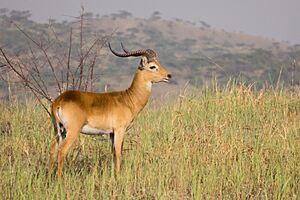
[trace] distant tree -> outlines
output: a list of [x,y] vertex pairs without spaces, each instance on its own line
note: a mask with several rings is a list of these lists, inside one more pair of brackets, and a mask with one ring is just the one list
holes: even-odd
[[132,17],[132,14],[129,12],[124,10],[120,10],[118,14],[116,14],[117,17],[124,18],[128,18]]
[[7,14],[9,10],[6,8],[0,8],[0,15],[6,15]]
[[17,21],[21,21],[28,20],[29,17],[30,19],[31,15],[31,14],[29,10],[23,11],[12,10],[10,13],[10,16],[11,20]]
[[49,19],[48,20],[49,24],[55,24],[56,22],[56,20],[51,18]]
[[67,25],[68,23],[68,21],[67,20],[63,20],[62,23],[63,25]]
[[119,11],[120,13],[120,17],[126,17],[124,18],[131,17],[132,17],[132,14],[129,12],[125,10],[121,10]]
[[159,11],[155,11],[151,14],[150,19],[151,20],[157,20],[161,19],[161,13]]
[[207,23],[206,22],[201,20],[200,23],[204,28],[210,28],[211,26]]
[[82,15],[85,15],[83,16],[85,19],[89,19],[93,18],[93,15],[95,15],[91,12],[86,12]]

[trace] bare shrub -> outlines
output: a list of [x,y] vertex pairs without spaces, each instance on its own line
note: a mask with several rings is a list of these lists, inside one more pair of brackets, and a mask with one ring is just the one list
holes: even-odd
[[11,22],[20,32],[26,39],[28,46],[27,50],[18,55],[9,51],[3,47],[0,47],[0,59],[1,79],[6,81],[10,84],[20,84],[26,87],[34,96],[50,115],[47,104],[52,102],[53,96],[56,96],[67,90],[73,90],[92,91],[95,80],[94,71],[96,63],[102,49],[113,34],[98,36],[88,39],[85,38],[85,15],[83,7],[79,17],[77,17],[73,29],[71,26],[67,39],[62,36],[58,36],[52,24],[49,24],[47,34],[42,36],[39,40],[35,38],[24,30],[21,26],[12,21]]

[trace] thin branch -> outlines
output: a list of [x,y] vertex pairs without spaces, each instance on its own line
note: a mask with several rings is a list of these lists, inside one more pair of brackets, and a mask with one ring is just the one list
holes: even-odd
[[37,59],[32,49],[30,43],[29,45],[28,43],[29,47],[32,57],[32,59],[31,59],[33,63],[34,68],[33,69],[36,73],[39,79],[39,80],[42,84],[44,93],[51,98],[49,94],[48,89],[43,78],[41,76],[41,72],[40,74],[39,68],[36,62]]
[[25,75],[24,74],[22,69],[26,70],[26,71],[30,77],[31,77],[34,82],[35,83],[31,83],[32,87],[34,87],[36,91],[40,91],[38,93],[45,97],[45,96],[49,97],[49,96],[40,84],[39,82],[34,75],[35,74],[32,74],[30,69],[27,68],[29,67],[23,67],[21,66],[26,66],[20,58],[18,58],[18,62],[22,64],[20,65],[19,66],[20,70],[25,79],[30,80],[28,79],[27,79]]
[[[76,75],[77,73],[77,71],[82,68],[80,67],[83,66],[84,59],[85,61],[86,59],[90,54],[90,53],[94,47],[100,40],[98,39],[96,39],[92,45],[90,47],[83,57],[82,62],[80,62],[75,72]],[[82,76],[80,72],[79,76],[79,78],[76,83],[76,86],[79,81],[79,84],[77,89],[81,90],[80,89],[82,78]]]
[[[82,7],[82,13],[75,19],[78,19],[80,24],[79,29],[80,33],[78,42],[73,42],[74,32],[72,28],[69,35],[69,39],[66,50],[63,48],[64,44],[59,39],[58,35],[55,31],[55,27],[50,24],[46,36],[43,36],[37,39],[24,30],[18,25],[16,23],[12,22],[19,31],[24,35],[29,47],[26,57],[20,57],[16,56],[12,57],[6,55],[3,49],[0,49],[0,54],[2,53],[3,57],[0,57],[0,68],[6,70],[7,69],[13,72],[18,78],[12,81],[19,80],[28,89],[47,112],[51,117],[51,115],[47,108],[46,103],[43,99],[44,98],[51,102],[53,101],[49,94],[50,87],[43,73],[45,68],[50,74],[51,78],[55,80],[56,84],[60,93],[71,88],[76,89],[93,90],[93,83],[98,80],[99,76],[95,72],[96,62],[100,52],[113,33],[109,36],[101,36],[101,37],[86,41],[84,37],[85,36],[84,27],[86,25],[84,17],[84,10]],[[79,44],[79,59],[77,65],[72,66],[72,54],[74,51],[74,43]],[[4,77],[0,75],[0,80]]]
[[[43,107],[50,117],[53,115],[49,112],[48,108],[43,104],[43,103],[37,94],[32,90],[31,90],[34,95],[42,107]],[[52,102],[52,100],[49,101]]]
[[51,61],[47,53],[44,49],[41,49],[43,52],[47,60],[53,74],[55,79],[60,93],[62,93],[62,89],[59,82],[53,66]]
[[101,40],[101,46],[99,47],[98,48],[94,54],[94,57],[88,71],[89,73],[87,77],[90,77],[88,78],[87,78],[86,87],[86,91],[87,89],[89,80],[90,82],[90,88],[91,92],[93,89],[93,83],[94,73],[94,69],[97,57],[98,56],[97,51],[100,51],[98,50],[102,49],[109,39],[109,37],[107,37]]
[[[29,70],[25,67],[22,67],[22,65],[25,66],[24,65],[20,59],[18,57],[17,63],[19,67],[19,74],[23,75],[20,77],[24,80],[23,85],[28,87],[36,93],[37,93],[42,96],[46,98],[48,98],[48,96],[46,95],[44,95],[43,91],[39,90],[37,86],[28,79],[25,75],[23,71],[23,68],[27,73],[28,71],[28,73],[30,77],[30,73]],[[11,69],[13,66],[16,72],[17,69],[12,65],[10,65]]]
[[17,28],[20,32],[24,34],[28,39],[38,46],[43,53],[46,58],[47,61],[50,67],[55,79],[60,93],[62,92],[62,90],[56,74],[54,68],[50,59],[47,52],[46,51],[43,47],[42,44],[37,43],[34,39],[33,39],[23,30],[19,27],[16,23],[12,22]]
[[67,83],[66,90],[68,90],[69,86],[69,78],[70,74],[69,76],[70,70],[70,59],[71,55],[72,43],[72,27],[70,31],[69,46],[68,56],[67,65]]
[[37,93],[45,98],[49,101],[51,102],[53,100],[47,96],[43,95],[43,93],[37,89],[35,88],[34,84],[25,77],[21,68],[20,67],[20,71],[17,70],[8,58],[2,48],[0,48],[0,50],[9,67],[22,79],[25,86],[29,88],[32,92],[36,94]]
[[50,24],[49,22],[49,28],[53,34],[57,42],[58,41],[57,45],[58,44],[62,49],[62,41],[60,41],[57,34],[54,29],[51,22]]
[[84,60],[83,55],[83,18],[84,8],[82,5],[82,12],[80,16],[80,62],[79,67],[80,65],[79,81],[78,89],[80,89],[83,76],[83,69],[84,65],[83,64]]
[[10,22],[15,25],[20,32],[24,34],[27,38],[39,47],[41,48],[41,45],[34,40],[23,30],[15,23],[12,21]]
[[97,51],[96,53],[95,51],[94,56],[90,65],[89,64],[89,68],[86,81],[85,87],[85,91],[87,91],[89,83],[89,80],[91,84],[89,85],[91,86],[90,88],[92,91],[92,82],[94,67],[96,62],[97,56]]
[[209,62],[220,68],[222,71],[226,72],[224,68],[214,61],[213,60],[212,58],[204,54],[201,54],[205,56],[203,57],[206,57],[208,59],[208,63]]

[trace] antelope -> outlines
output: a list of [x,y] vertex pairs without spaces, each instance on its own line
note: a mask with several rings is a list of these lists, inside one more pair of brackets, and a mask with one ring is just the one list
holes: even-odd
[[54,126],[55,135],[51,143],[48,165],[48,174],[51,174],[54,160],[57,155],[57,180],[61,179],[64,158],[72,145],[76,140],[80,133],[91,135],[98,135],[109,134],[111,139],[114,162],[116,172],[120,171],[121,156],[125,132],[135,118],[145,106],[150,96],[153,83],[164,82],[168,82],[172,76],[165,68],[161,66],[154,51],[150,49],[145,50],[129,51],[122,46],[124,53],[115,52],[111,47],[110,43],[108,43],[109,49],[115,56],[122,57],[142,57],[136,71],[130,87],[123,91],[118,91],[102,93],[83,92],[76,90],[65,91],[54,100],[51,106],[52,119]]

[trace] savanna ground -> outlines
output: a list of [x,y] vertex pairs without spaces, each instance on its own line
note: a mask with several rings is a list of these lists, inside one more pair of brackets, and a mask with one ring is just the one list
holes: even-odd
[[113,168],[110,139],[106,137],[96,137],[81,135],[79,140],[67,156],[63,171],[63,182],[59,185],[54,174],[48,183],[46,166],[47,162],[50,142],[53,136],[52,126],[49,118],[42,108],[31,101],[20,103],[3,103],[0,107],[0,120],[1,124],[0,141],[0,199],[7,199],[300,199],[300,193],[300,90],[272,89],[257,90],[244,85],[230,84],[223,88],[204,88],[184,97],[179,97],[171,103],[160,105],[154,102],[150,103],[134,122],[127,134],[125,140],[121,170],[119,175],[115,174]]

